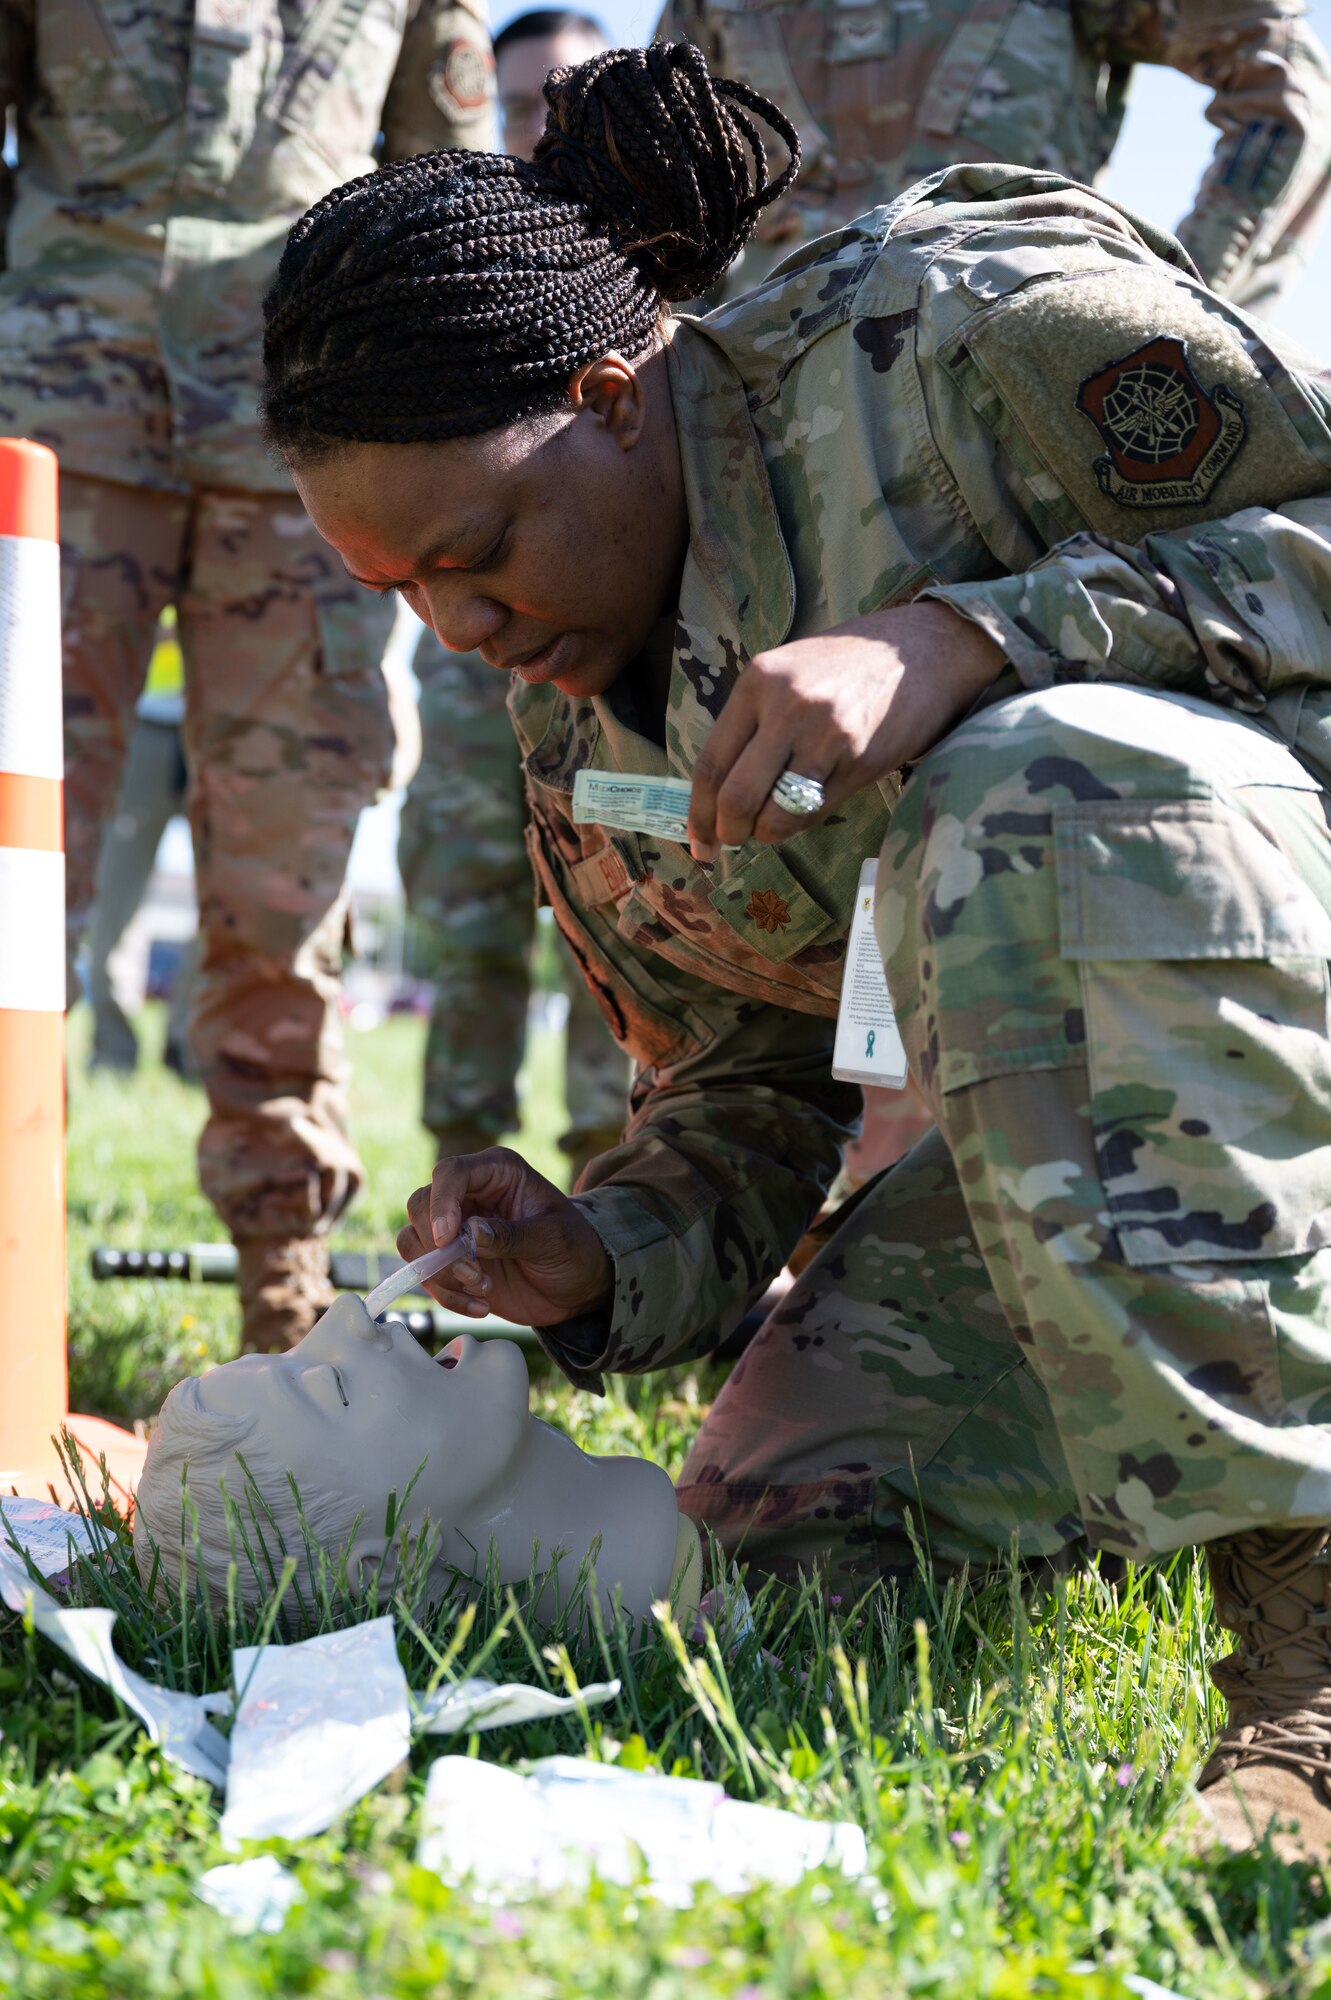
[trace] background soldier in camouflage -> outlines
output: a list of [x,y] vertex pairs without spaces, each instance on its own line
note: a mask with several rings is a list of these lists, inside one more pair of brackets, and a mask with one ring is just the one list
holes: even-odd
[[1012,161],[1094,184],[1119,139],[1133,66],[1140,62],[1173,66],[1213,92],[1207,116],[1222,133],[1192,210],[1177,232],[1211,287],[1249,307],[1267,311],[1297,273],[1323,208],[1331,165],[1331,63],[1303,16],[1302,0],[930,0],[909,7],[875,0],[669,0],[658,34],[696,40],[718,72],[743,78],[783,107],[799,129],[803,156],[797,187],[766,216],[731,280],[732,289],[755,285],[789,249],[899,195],[922,176],[964,161]]
[[[525,1043],[535,911],[534,888],[525,835],[527,814],[522,776],[505,707],[507,683],[475,653],[451,656],[427,630],[418,644],[414,665],[421,686],[422,760],[403,807],[399,861],[410,909],[429,941],[435,992],[425,1056],[423,1119],[442,1155],[468,1153],[494,1143],[519,1124],[516,1083]],[[571,1160],[574,1180],[589,1161],[618,1142],[627,1113],[630,1066],[609,1035],[582,977],[570,966],[565,1071],[569,1127],[560,1144]],[[553,9],[517,16],[495,40],[496,78],[507,150],[526,154],[543,128],[545,105],[540,90],[549,69],[584,60],[607,45],[601,30],[587,17]]]
[[102,824],[113,803],[161,609],[178,606],[203,955],[191,1040],[211,1105],[199,1152],[202,1183],[239,1244],[247,1346],[296,1340],[328,1294],[323,1236],[362,1178],[345,1123],[345,1069],[337,1013],[346,863],[358,814],[386,778],[391,744],[380,661],[393,611],[356,591],[310,523],[258,433],[261,303],[291,222],[336,181],[368,170],[380,131],[390,157],[450,143],[491,144],[494,102],[488,39],[476,0],[413,0],[411,5],[291,8],[276,0],[4,0],[1,90],[18,119],[18,162],[0,300],[0,429],[49,443],[61,459],[70,948],[87,922]]
[[[418,645],[414,667],[421,683],[422,759],[404,802],[398,856],[409,905],[430,946],[434,997],[425,1054],[423,1120],[443,1154],[474,1152],[515,1130],[520,1120],[515,1086],[525,1044],[536,911],[534,883],[525,839],[526,805],[521,767],[506,709],[507,683],[476,654],[449,655],[427,631]],[[561,1143],[576,1177],[588,1160],[617,1143],[625,1122],[630,1073],[581,977],[570,967],[564,1074],[569,1124]]]

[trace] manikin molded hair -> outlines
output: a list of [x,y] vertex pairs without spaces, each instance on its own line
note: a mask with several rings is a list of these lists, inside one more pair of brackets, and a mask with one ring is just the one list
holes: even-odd
[[[507,156],[450,150],[400,161],[334,191],[294,225],[266,305],[264,422],[271,441],[294,464],[322,457],[337,441],[416,442],[478,434],[560,406],[574,371],[606,351],[634,358],[652,345],[663,300],[698,297],[715,284],[748,240],[761,210],[785,192],[798,168],[799,146],[794,128],[777,108],[743,84],[710,76],[700,51],[683,43],[607,52],[547,78],[548,123],[532,165]],[[791,158],[774,180],[758,128],[748,111],[779,135]]]

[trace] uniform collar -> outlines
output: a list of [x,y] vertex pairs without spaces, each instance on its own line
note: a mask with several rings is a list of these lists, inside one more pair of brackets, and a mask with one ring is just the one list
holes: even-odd
[[690,533],[679,598],[678,620],[666,720],[666,748],[670,771],[686,776],[744,665],[754,654],[783,643],[794,617],[794,580],[760,446],[739,375],[725,353],[696,321],[674,322],[668,361]]

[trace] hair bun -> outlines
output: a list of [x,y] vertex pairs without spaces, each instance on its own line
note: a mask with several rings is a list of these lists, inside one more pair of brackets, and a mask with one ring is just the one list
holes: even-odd
[[[715,285],[749,239],[761,211],[787,190],[799,167],[799,140],[792,124],[776,106],[744,84],[710,75],[701,51],[688,41],[603,52],[580,66],[552,71],[544,87],[550,113],[533,159],[542,173],[584,206],[656,292],[667,299],[699,298]],[[774,179],[769,178],[766,151],[752,113],[778,135],[790,153],[789,165]]]

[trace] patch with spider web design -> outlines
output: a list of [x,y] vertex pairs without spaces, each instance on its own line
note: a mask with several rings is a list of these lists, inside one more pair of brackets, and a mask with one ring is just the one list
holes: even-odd
[[1218,381],[1208,392],[1192,367],[1184,339],[1158,335],[1119,360],[1108,364],[1080,384],[1076,407],[1095,424],[1108,450],[1094,461],[1093,470],[1101,491],[1124,507],[1148,507],[1198,504],[1204,502],[1243,446],[1248,429],[1243,402],[1227,384]]

